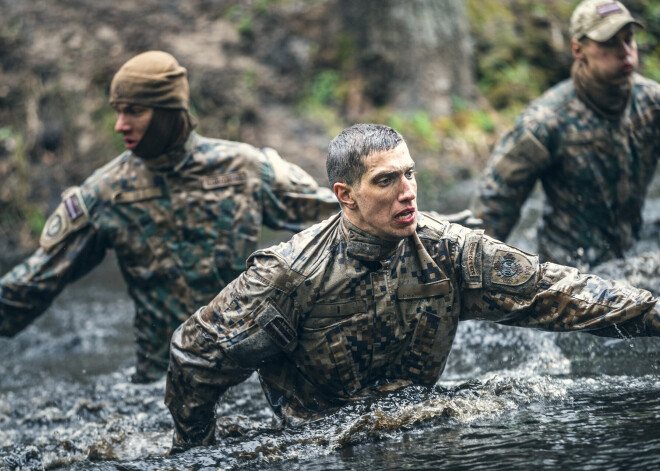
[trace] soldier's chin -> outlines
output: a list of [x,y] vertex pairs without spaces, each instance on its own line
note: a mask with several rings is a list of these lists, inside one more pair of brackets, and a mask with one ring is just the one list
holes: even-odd
[[394,235],[396,239],[402,239],[408,237],[414,233],[416,229],[417,225],[417,219],[411,222],[396,229]]

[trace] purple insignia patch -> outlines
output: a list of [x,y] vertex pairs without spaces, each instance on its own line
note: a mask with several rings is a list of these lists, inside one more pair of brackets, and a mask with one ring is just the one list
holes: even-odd
[[83,214],[80,203],[76,194],[69,195],[64,201],[64,205],[68,216],[71,221],[75,220]]

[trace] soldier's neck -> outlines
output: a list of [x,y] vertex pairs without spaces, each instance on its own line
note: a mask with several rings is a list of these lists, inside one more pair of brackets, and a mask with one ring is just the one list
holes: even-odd
[[342,214],[340,228],[345,241],[346,241],[349,254],[361,260],[376,261],[386,260],[394,254],[401,243],[403,239],[396,241],[386,240],[372,234],[358,227],[349,221],[345,214]]

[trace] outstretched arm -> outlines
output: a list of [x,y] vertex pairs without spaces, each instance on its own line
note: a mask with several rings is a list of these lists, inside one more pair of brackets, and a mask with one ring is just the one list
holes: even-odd
[[472,283],[473,289],[464,289],[462,319],[483,319],[513,326],[530,327],[548,331],[587,331],[598,335],[619,336],[660,336],[660,320],[656,307],[658,300],[648,291],[632,287],[625,283],[603,279],[597,276],[581,273],[575,268],[549,263],[539,264],[538,258],[485,236],[468,238],[462,253],[464,278]]
[[47,221],[40,240],[41,247],[26,260],[12,269],[0,279],[0,335],[13,336],[22,330],[46,310],[67,284],[76,280],[90,271],[103,260],[106,250],[101,236],[89,220],[89,215],[82,194],[78,188],[72,188],[65,193],[63,201]]

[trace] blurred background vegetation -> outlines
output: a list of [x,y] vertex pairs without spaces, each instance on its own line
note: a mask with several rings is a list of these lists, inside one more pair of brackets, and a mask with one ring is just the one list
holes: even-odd
[[[447,49],[455,60],[463,61],[471,79],[454,77],[454,86],[446,88],[443,112],[430,111],[430,96],[405,95],[405,81],[388,80],[391,63],[372,55],[366,58],[359,34],[363,23],[377,33],[380,18],[374,18],[374,9],[365,14],[355,9],[366,0],[192,0],[188,2],[146,0],[142,2],[122,1],[62,0],[55,2],[0,0],[0,251],[5,259],[16,259],[34,249],[42,226],[67,186],[79,184],[94,170],[123,151],[121,139],[113,132],[115,114],[107,104],[107,91],[112,75],[123,62],[143,49],[168,49],[189,69],[193,112],[199,118],[199,132],[211,136],[276,147],[282,155],[309,170],[320,182],[325,183],[324,153],[330,138],[354,121],[387,123],[404,134],[419,167],[420,196],[430,205],[443,212],[442,191],[474,179],[483,167],[496,140],[528,102],[568,76],[572,62],[568,29],[570,15],[578,1],[548,0],[438,0],[445,8],[454,7],[450,15],[465,15],[468,54],[453,39],[457,33],[449,30],[440,49]],[[641,60],[641,72],[652,79],[660,81],[660,0],[627,0],[626,5],[647,27],[636,34]],[[392,60],[405,62],[407,46],[412,53],[420,43],[394,36],[394,41],[405,40],[404,53]],[[379,9],[397,12],[396,0],[377,3]],[[419,70],[436,74],[422,56]],[[358,35],[347,34],[344,27],[351,22]]]

